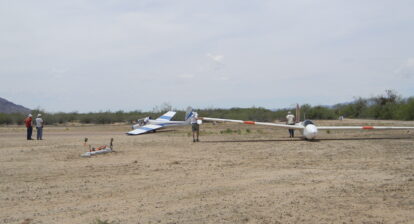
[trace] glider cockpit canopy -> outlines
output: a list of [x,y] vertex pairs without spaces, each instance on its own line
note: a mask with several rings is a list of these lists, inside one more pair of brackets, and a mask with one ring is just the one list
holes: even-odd
[[313,122],[309,120],[305,120],[303,123],[303,127],[304,125],[305,127],[310,124],[314,125],[314,123]]

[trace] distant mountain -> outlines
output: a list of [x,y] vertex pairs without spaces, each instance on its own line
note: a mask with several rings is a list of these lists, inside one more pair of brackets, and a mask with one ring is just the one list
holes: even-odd
[[10,113],[18,113],[27,114],[31,112],[31,110],[27,108],[20,105],[17,105],[7,100],[0,97],[0,113],[5,113],[9,114]]

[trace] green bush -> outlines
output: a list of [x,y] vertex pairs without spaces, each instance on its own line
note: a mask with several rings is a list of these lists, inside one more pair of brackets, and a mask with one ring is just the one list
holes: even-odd
[[0,113],[0,124],[4,124],[6,125],[13,124],[13,120],[11,116],[9,116],[6,114]]

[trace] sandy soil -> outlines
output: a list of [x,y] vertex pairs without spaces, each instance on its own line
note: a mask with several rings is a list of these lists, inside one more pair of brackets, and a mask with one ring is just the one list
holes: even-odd
[[[139,136],[127,136],[122,134],[130,128],[126,125],[45,127],[43,141],[25,141],[25,128],[16,126],[0,127],[0,223],[22,223],[26,219],[30,219],[25,223],[94,223],[97,219],[125,223],[414,223],[414,131],[342,131],[320,132],[319,141],[309,142],[299,139],[289,140],[287,131],[274,128],[233,124],[206,124],[201,127],[201,142],[193,144],[190,134],[190,127]],[[86,151],[83,145],[83,137],[88,137],[92,145],[97,146],[108,143],[112,136],[116,152],[89,158],[81,158],[80,154]],[[318,121],[319,124],[392,124],[414,126],[413,122],[345,120],[341,121]]]

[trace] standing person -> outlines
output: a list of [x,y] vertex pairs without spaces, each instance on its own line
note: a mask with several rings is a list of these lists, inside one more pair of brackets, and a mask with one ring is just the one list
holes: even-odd
[[[288,113],[286,117],[287,121],[287,124],[290,125],[295,125],[295,116],[290,112],[292,111],[288,111]],[[293,138],[294,136],[294,129],[289,129],[290,138]]]
[[199,124],[197,122],[198,114],[195,112],[193,112],[193,114],[190,119],[190,121],[192,128],[193,142],[199,142]]
[[43,126],[44,122],[42,118],[41,119],[41,114],[38,114],[36,120],[35,119],[36,123],[37,135],[37,140],[42,140]]
[[24,120],[26,128],[27,128],[27,140],[32,140],[32,137],[31,139],[33,129],[32,126],[32,114],[29,114],[25,120]]

